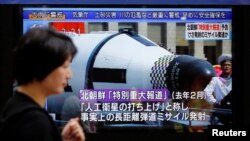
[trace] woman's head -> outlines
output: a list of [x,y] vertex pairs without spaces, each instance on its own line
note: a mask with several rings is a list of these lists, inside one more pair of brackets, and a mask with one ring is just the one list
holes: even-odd
[[77,51],[77,50],[71,39],[63,33],[60,33],[48,28],[33,28],[26,32],[21,39],[14,53],[14,75],[19,85],[26,84],[32,82],[33,80],[40,81],[44,80],[51,72],[55,70],[59,67],[64,65],[68,60],[73,58]]

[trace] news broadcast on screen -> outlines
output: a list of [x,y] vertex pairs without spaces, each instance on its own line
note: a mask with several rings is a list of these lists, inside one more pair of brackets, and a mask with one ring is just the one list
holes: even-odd
[[[66,34],[72,38],[78,49],[78,53],[71,64],[74,76],[68,83],[64,95],[48,97],[47,104],[47,110],[58,123],[65,122],[71,117],[79,115],[82,121],[86,123],[90,132],[95,132],[107,128],[160,128],[175,129],[175,125],[180,125],[189,130],[197,130],[200,132],[209,125],[224,124],[230,124],[232,111],[227,105],[221,108],[214,107],[206,101],[207,94],[203,91],[210,81],[216,74],[214,65],[218,65],[216,58],[223,53],[231,54],[231,42],[232,36],[231,31],[232,10],[229,8],[197,8],[23,8],[23,32],[25,33],[28,29],[38,27],[52,27],[59,31]],[[220,51],[209,53],[219,47]],[[204,50],[208,52],[210,56],[205,56]],[[218,47],[217,42],[223,43]]]
[[[45,109],[52,118],[58,128],[62,129],[73,117],[79,117],[84,132],[89,140],[109,139],[108,133],[116,139],[122,138],[124,133],[129,135],[123,139],[137,136],[147,140],[157,136],[173,138],[179,135],[202,135],[210,138],[221,136],[247,136],[248,125],[246,115],[247,91],[246,79],[248,75],[246,59],[249,55],[246,49],[248,45],[249,23],[248,15],[250,0],[199,0],[195,1],[187,0],[155,0],[135,1],[131,0],[123,1],[109,0],[105,1],[95,0],[90,1],[76,0],[69,1],[65,0],[36,1],[24,0],[2,0],[0,4],[15,5],[13,9],[18,12],[19,29],[18,36],[23,35],[32,28],[50,28],[66,35],[72,40],[78,51],[70,63],[73,76],[68,81],[63,93],[50,96],[46,99]],[[18,87],[14,80],[11,84],[11,91]]]

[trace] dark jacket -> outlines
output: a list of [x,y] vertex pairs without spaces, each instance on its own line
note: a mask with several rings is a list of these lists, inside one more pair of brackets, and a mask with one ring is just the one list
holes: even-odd
[[60,141],[62,140],[58,130],[53,120],[45,110],[43,109],[29,97],[19,92],[15,92],[13,97],[9,100],[5,107],[1,115],[1,118],[8,121],[4,123],[9,125],[0,133],[4,138],[5,139],[1,138],[1,140],[12,141]]

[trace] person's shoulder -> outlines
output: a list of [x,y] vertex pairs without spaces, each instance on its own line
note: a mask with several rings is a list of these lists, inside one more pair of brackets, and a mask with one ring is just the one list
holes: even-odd
[[220,79],[218,76],[214,76],[216,77],[212,77],[211,81],[209,82],[208,86],[212,86],[213,85],[214,86],[219,83]]
[[218,77],[216,75],[214,78],[213,76],[209,83],[209,84],[216,83],[214,82],[218,81]]
[[220,77],[218,76],[214,76],[216,77],[213,77],[211,81],[217,82],[215,81],[220,81]]
[[17,123],[15,124],[16,130],[15,128],[14,133],[16,137],[20,137],[21,139],[30,140],[34,139],[37,140],[41,140],[37,138],[45,138],[42,140],[48,139],[52,140],[51,139],[54,133],[53,125],[52,125],[48,116],[47,114],[40,110],[31,110],[20,116],[18,120],[17,118]]
[[30,122],[30,123],[34,122],[33,123],[37,122],[38,124],[44,122],[50,122],[49,116],[46,112],[45,110],[37,108],[32,108],[34,109],[29,109],[29,110],[25,112],[25,114],[20,117],[21,120],[25,120]]
[[215,80],[219,80],[221,78],[218,76],[216,76],[211,79]]

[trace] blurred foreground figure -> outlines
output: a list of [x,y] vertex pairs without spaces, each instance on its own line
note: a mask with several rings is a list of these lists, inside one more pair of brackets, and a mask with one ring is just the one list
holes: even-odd
[[63,93],[64,89],[72,75],[70,64],[77,50],[70,38],[63,34],[57,32],[51,29],[39,28],[33,28],[28,31],[21,39],[19,44],[14,53],[14,75],[16,79],[18,87],[15,89],[13,97],[8,102],[1,115],[1,120],[6,122],[1,122],[0,130],[1,138],[11,141],[62,141],[60,140],[69,141],[85,141],[85,136],[83,130],[79,123],[79,118],[73,118],[66,124],[62,130],[61,136],[53,120],[44,108],[45,104],[46,98],[51,95]]

